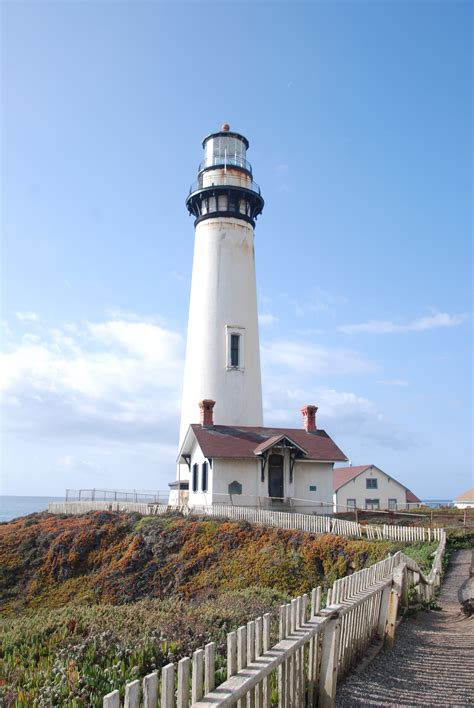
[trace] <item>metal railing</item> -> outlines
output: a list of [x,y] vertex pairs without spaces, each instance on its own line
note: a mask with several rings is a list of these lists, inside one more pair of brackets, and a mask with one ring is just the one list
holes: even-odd
[[93,488],[91,489],[66,489],[65,497],[65,501],[111,501],[141,503],[168,504],[169,491],[141,490],[135,490],[99,489]]
[[252,168],[250,163],[244,158],[237,155],[231,156],[228,155],[224,156],[220,155],[218,156],[214,156],[210,158],[206,158],[199,164],[199,171],[212,167],[219,167],[236,166],[244,169],[251,173],[252,173]]
[[189,194],[191,194],[202,189],[234,187],[236,188],[249,190],[261,195],[261,191],[259,185],[255,182],[253,180],[247,183],[241,185],[235,183],[235,175],[222,176],[218,177],[221,181],[222,177],[224,181],[217,184],[203,184],[202,174],[190,187]]

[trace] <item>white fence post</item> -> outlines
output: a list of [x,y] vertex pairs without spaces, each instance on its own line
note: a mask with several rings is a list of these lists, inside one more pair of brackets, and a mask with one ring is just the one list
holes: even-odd
[[158,674],[156,671],[144,677],[143,682],[143,698],[144,708],[156,708],[157,703],[158,691]]
[[192,665],[192,703],[196,702],[202,698],[203,694],[204,654],[204,650],[200,649],[193,652]]
[[[177,708],[189,708],[190,684],[190,667],[191,661],[189,657],[185,657],[178,662],[178,679],[177,702]],[[156,701],[153,707],[156,708]]]
[[386,629],[388,619],[391,587],[392,586],[388,585],[383,589],[380,605],[377,632],[378,636],[382,639],[386,638],[385,637]]
[[339,637],[341,624],[341,620],[338,611],[341,606],[334,606],[334,609],[323,609],[320,613],[322,616],[329,615],[329,621],[324,628],[321,656],[321,662],[319,692],[319,702],[318,704],[320,708],[334,708],[336,704],[335,701],[337,685],[338,660],[339,646]]
[[104,696],[103,701],[103,708],[120,708],[120,692],[117,690],[115,690]]
[[206,645],[205,650],[205,667],[204,690],[205,694],[209,693],[214,689],[215,685],[215,654],[216,646],[215,642],[211,642]]
[[161,687],[161,708],[175,708],[174,678],[174,672],[175,668],[173,663],[171,663],[162,668]]
[[140,688],[140,683],[139,679],[134,681],[126,684],[125,691],[125,697],[124,708],[139,708]]

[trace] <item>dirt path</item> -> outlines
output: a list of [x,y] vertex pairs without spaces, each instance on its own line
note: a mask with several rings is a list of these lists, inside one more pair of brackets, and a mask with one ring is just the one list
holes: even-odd
[[351,674],[339,684],[336,701],[337,708],[358,706],[452,706],[459,708],[474,706],[474,616],[468,619],[460,611],[460,590],[469,580],[472,558],[472,550],[463,550],[453,553],[442,587],[438,602],[443,611],[421,612],[399,625],[393,649],[382,651],[364,672]]

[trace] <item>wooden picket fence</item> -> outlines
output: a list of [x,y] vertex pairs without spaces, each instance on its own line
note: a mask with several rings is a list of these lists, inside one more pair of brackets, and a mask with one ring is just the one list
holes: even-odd
[[[428,601],[434,597],[435,587],[439,586],[446,541],[445,531],[439,530],[439,542],[430,574],[426,576],[414,561],[400,552],[368,568],[336,581],[328,594],[325,608],[321,608],[321,588],[314,589],[310,597],[304,595],[279,608],[278,642],[271,647],[271,616],[267,614],[228,634],[226,655],[227,679],[216,688],[216,645],[213,641],[176,664],[170,663],[159,672],[153,672],[140,681],[126,683],[124,707],[129,708],[186,708],[225,707],[230,706],[264,708],[297,708],[304,706],[334,707],[338,679],[349,671],[359,660],[376,638],[388,645],[393,644],[399,606],[408,607],[408,595],[421,601]],[[120,690],[114,690],[103,698],[103,708],[121,708]]]
[[419,527],[364,524],[323,515],[283,512],[228,505],[224,504],[176,507],[160,504],[120,501],[83,501],[49,502],[49,512],[59,514],[80,514],[98,510],[134,512],[146,515],[161,515],[173,513],[180,513],[187,516],[223,518],[293,530],[299,530],[318,534],[326,533],[358,538],[365,536],[369,539],[388,539],[405,542],[440,540],[441,529],[434,529]]
[[443,529],[437,528],[414,527],[410,526],[398,526],[386,525],[380,526],[371,524],[361,526],[368,539],[387,539],[404,542],[429,542],[441,539]]

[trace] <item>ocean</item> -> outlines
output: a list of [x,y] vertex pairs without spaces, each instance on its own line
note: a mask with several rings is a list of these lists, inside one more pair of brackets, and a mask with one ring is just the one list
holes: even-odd
[[65,497],[47,496],[6,496],[0,495],[0,522],[10,521],[10,520],[36,512],[47,511],[49,501],[63,501]]

